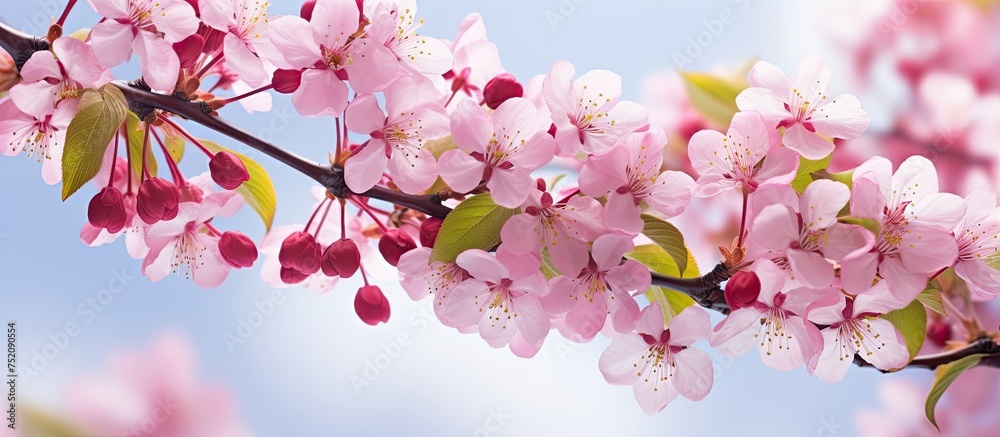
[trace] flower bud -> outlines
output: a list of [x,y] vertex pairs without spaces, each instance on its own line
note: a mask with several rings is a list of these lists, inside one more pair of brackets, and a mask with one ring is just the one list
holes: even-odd
[[243,233],[236,231],[228,231],[223,233],[219,241],[219,248],[222,256],[228,264],[235,268],[251,267],[258,257],[257,248],[253,241]]
[[0,47],[0,92],[4,92],[8,91],[19,82],[20,78],[16,65],[12,57],[4,50]]
[[186,181],[179,187],[179,202],[193,202],[200,203],[203,201],[204,193],[201,188]]
[[307,21],[311,21],[312,15],[316,4],[316,0],[306,0],[302,5],[300,9],[300,17]]
[[302,74],[302,70],[286,70],[278,69],[273,73],[272,84],[275,91],[282,94],[290,94],[297,90],[301,84]]
[[937,320],[931,322],[927,330],[927,336],[936,346],[944,347],[948,341],[952,339],[952,328],[950,324],[942,320]]
[[332,277],[339,276],[343,278],[349,278],[360,268],[361,256],[355,241],[345,238],[337,241],[330,245],[323,253],[322,266],[322,270],[326,276]]
[[390,314],[390,308],[389,303],[382,292],[379,287],[368,285],[360,288],[355,298],[354,304],[356,312],[364,323],[374,326],[380,323],[384,323],[388,321]]
[[313,236],[305,232],[300,231],[291,234],[284,240],[279,251],[279,261],[282,267],[293,269],[302,274],[307,276],[315,273],[320,270],[322,249]]
[[282,281],[286,284],[297,284],[302,282],[310,276],[291,268],[282,267],[279,274]]
[[234,190],[239,187],[242,183],[250,179],[248,171],[240,158],[232,152],[222,151],[214,155],[209,164],[209,167],[213,180],[221,187],[228,190]]
[[484,102],[488,107],[495,110],[503,103],[511,98],[520,97],[524,95],[523,87],[511,73],[501,73],[489,81],[485,86],[483,90]]
[[420,227],[419,236],[421,246],[428,247],[433,247],[444,220],[437,218],[431,217],[424,220]]
[[752,306],[757,300],[761,290],[761,283],[756,273],[749,271],[741,271],[736,273],[733,277],[729,279],[725,287],[724,296],[727,303],[732,310]]
[[380,252],[386,261],[393,266],[397,265],[400,257],[404,254],[411,250],[416,249],[417,245],[413,238],[405,232],[399,229],[392,229],[385,233],[379,241],[378,247]]
[[144,180],[140,185],[136,201],[136,211],[140,218],[147,224],[153,224],[159,221],[166,221],[174,219],[178,213],[178,206],[180,195],[178,187],[162,178],[154,177]]
[[195,65],[205,46],[205,38],[198,34],[194,34],[181,41],[173,44],[173,48],[177,55],[180,61],[181,68],[189,68]]
[[91,200],[88,210],[88,219],[90,224],[98,228],[102,228],[113,234],[119,232],[125,227],[127,220],[127,216],[122,194],[116,187],[105,187]]

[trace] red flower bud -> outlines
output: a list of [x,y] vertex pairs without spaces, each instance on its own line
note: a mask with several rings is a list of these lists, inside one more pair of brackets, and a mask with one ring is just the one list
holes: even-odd
[[228,190],[234,190],[239,187],[242,183],[250,179],[248,171],[240,158],[232,152],[222,151],[214,155],[209,164],[209,167],[213,180],[221,187]]
[[219,248],[222,256],[228,264],[235,268],[251,267],[258,257],[257,248],[254,243],[249,237],[242,233],[237,231],[226,231],[221,237],[219,243]]
[[136,212],[143,221],[148,224],[153,224],[159,221],[166,221],[171,220],[177,216],[180,197],[180,192],[175,185],[161,178],[154,177],[144,180],[140,185],[136,201]]
[[503,103],[511,98],[520,97],[524,95],[523,87],[511,73],[501,73],[489,81],[485,86],[483,91],[484,103],[490,108],[495,110]]
[[205,46],[205,38],[198,34],[194,34],[177,43],[173,44],[173,48],[177,55],[180,61],[181,68],[190,68],[195,64],[202,53]]
[[726,302],[732,310],[751,306],[757,301],[761,288],[761,283],[756,273],[749,271],[739,271],[728,280],[725,289],[724,294]]
[[316,4],[316,0],[306,0],[302,5],[300,9],[300,17],[307,21],[311,21],[312,15]]
[[302,72],[301,70],[286,70],[278,69],[273,73],[272,84],[275,91],[282,94],[290,94],[297,90],[301,84]]
[[179,202],[193,202],[200,203],[203,201],[204,193],[201,188],[186,181],[179,187]]
[[933,343],[941,347],[945,346],[947,342],[952,339],[952,328],[950,324],[942,320],[938,320],[936,321],[932,321],[927,330],[927,337],[931,339]]
[[88,210],[88,219],[90,224],[98,228],[102,228],[111,233],[116,233],[120,231],[125,227],[127,220],[127,216],[122,194],[116,187],[105,187],[91,200]]
[[291,268],[283,267],[280,270],[280,279],[286,284],[296,284],[302,282],[310,276]]
[[282,267],[292,269],[303,275],[308,276],[313,274],[320,270],[322,249],[313,236],[305,232],[300,231],[291,234],[284,240],[279,251],[279,261]]
[[365,286],[360,288],[355,298],[354,304],[356,312],[364,323],[374,326],[378,324],[387,322],[390,316],[390,308],[389,303],[378,286]]
[[421,225],[419,233],[420,244],[425,247],[433,247],[444,220],[437,218],[431,217],[424,220],[424,221]]
[[330,245],[324,252],[322,262],[322,270],[326,276],[348,278],[352,276],[360,268],[361,256],[359,250],[356,244],[353,240],[344,238],[337,241]]
[[385,233],[381,238],[378,245],[379,251],[387,262],[394,266],[398,264],[399,259],[402,255],[411,250],[416,249],[417,245],[413,238],[405,232],[399,229],[392,229]]

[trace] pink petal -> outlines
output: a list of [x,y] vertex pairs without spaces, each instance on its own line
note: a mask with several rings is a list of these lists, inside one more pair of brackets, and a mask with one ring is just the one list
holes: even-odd
[[644,223],[641,217],[641,212],[634,199],[631,193],[620,194],[613,190],[607,197],[607,201],[604,220],[605,224],[608,228],[624,232],[630,235],[636,235],[643,230]]
[[205,24],[217,30],[228,33],[230,25],[235,25],[234,6],[234,2],[230,0],[198,0],[198,9],[200,17]]
[[913,272],[905,268],[903,262],[897,257],[886,257],[879,265],[879,275],[884,278],[892,294],[899,300],[905,302],[910,302],[926,287],[928,280],[927,273]]
[[621,264],[623,255],[633,249],[634,245],[630,237],[620,235],[609,234],[598,237],[594,242],[592,250],[592,255],[599,271],[607,271]]
[[907,217],[922,224],[938,227],[947,230],[953,230],[965,216],[967,208],[965,201],[959,196],[949,193],[935,193],[927,195],[918,201],[910,204],[907,209]]
[[395,80],[399,73],[399,65],[397,59],[385,46],[366,39],[358,39],[351,44],[352,56],[352,63],[344,67],[347,72],[352,89],[359,93],[369,93],[383,90]]
[[464,252],[458,256],[456,263],[476,279],[499,284],[504,279],[510,276],[508,269],[496,258],[483,250],[472,249]]
[[847,203],[850,198],[850,189],[842,183],[829,180],[816,180],[808,185],[801,197],[799,210],[805,225],[811,231],[823,229],[835,224],[839,212]]
[[[823,59],[817,56],[813,56],[806,59],[796,70],[791,82],[794,91],[800,96],[799,100],[814,102],[821,101],[826,92],[831,74]],[[807,158],[810,159],[819,159],[817,158]]]
[[444,306],[443,320],[448,326],[463,327],[474,326],[484,318],[483,313],[489,303],[486,284],[478,280],[471,279],[463,282],[456,287],[449,296],[442,298]]
[[859,178],[854,181],[852,191],[852,196],[850,206],[851,215],[857,217],[867,218],[881,221],[886,205],[886,200],[881,193],[881,189],[876,181],[868,178]]
[[517,167],[530,172],[552,161],[555,154],[556,143],[554,138],[545,131],[540,131],[526,139],[526,143],[515,154],[509,158],[509,161]]
[[347,159],[345,166],[345,181],[352,192],[363,193],[378,184],[386,170],[388,159],[385,152],[387,145],[384,140],[373,139],[369,143]]
[[566,314],[565,323],[568,328],[586,340],[592,339],[603,329],[608,315],[607,300],[602,297],[589,300],[579,300],[576,306]]
[[806,159],[817,160],[824,158],[832,152],[835,147],[833,143],[825,139],[818,134],[807,130],[803,125],[797,123],[787,128],[784,133],[783,142],[787,147],[799,153]]
[[690,201],[696,182],[684,172],[667,170],[661,173],[656,179],[648,197],[645,199],[651,211],[661,218],[668,219],[678,216],[685,210]]
[[64,37],[56,40],[53,44],[53,51],[62,60],[62,64],[67,71],[67,75],[74,80],[81,83],[84,87],[98,87],[112,80],[114,75],[101,65],[97,58],[92,45],[84,43],[74,38]]
[[517,168],[507,170],[495,169],[491,178],[487,185],[491,192],[493,200],[499,205],[508,208],[517,208],[524,202],[534,181],[528,172]]
[[313,37],[318,45],[324,45],[329,48],[343,47],[348,41],[350,36],[358,30],[360,12],[356,2],[352,0],[318,0],[315,5],[311,20],[311,26],[313,30]]
[[303,73],[300,87],[292,94],[292,102],[300,114],[306,116],[314,116],[325,115],[338,116],[346,109],[348,102],[348,92],[347,85],[337,77],[335,72],[331,70],[306,69]]
[[[501,348],[507,345],[517,330],[515,328],[516,318],[504,319],[501,314],[496,321],[485,317],[480,321],[478,327],[480,335],[492,348]],[[509,311],[514,312],[513,308]]]
[[213,288],[217,287],[223,283],[231,270],[231,266],[224,259],[218,249],[218,240],[210,241],[210,237],[203,235],[200,239],[205,246],[205,250],[200,253],[202,257],[195,266],[192,274],[192,278],[196,284],[204,288]]
[[886,370],[892,370],[901,368],[909,362],[909,353],[904,339],[897,329],[887,320],[877,318],[868,320],[869,332],[869,336],[880,342],[881,347],[871,351],[871,354],[865,353],[859,354],[863,359],[879,369]]
[[599,154],[590,156],[582,168],[579,177],[580,188],[583,193],[592,197],[601,197],[609,192],[613,191],[626,184],[627,180],[625,173],[630,164],[628,150],[624,147],[616,147]]
[[[823,350],[817,362],[815,370],[815,375],[827,383],[836,383],[842,380],[852,365],[852,356],[841,356],[841,341],[838,337],[838,329],[833,328],[822,329],[823,343]],[[853,344],[847,346],[847,351],[853,351]]]
[[833,265],[822,256],[817,253],[796,249],[788,249],[786,253],[789,263],[797,279],[810,288],[822,288],[829,287],[833,281],[834,277],[834,270]]
[[713,384],[713,365],[710,356],[705,352],[698,349],[689,348],[676,353],[674,357],[676,368],[674,375],[671,381],[676,389],[680,394],[693,401],[701,401],[710,391]]
[[434,156],[428,151],[422,150],[413,155],[409,156],[396,150],[388,164],[388,170],[395,184],[404,192],[411,194],[418,194],[431,187],[438,178],[438,173]]
[[792,95],[792,87],[791,83],[780,68],[770,63],[762,61],[758,61],[751,70],[749,80],[751,87],[759,87],[769,89],[774,95],[784,97]]
[[770,260],[766,259],[761,259],[754,263],[753,270],[761,284],[761,289],[758,300],[768,306],[773,306],[773,298],[780,292],[784,291],[785,285],[788,279],[788,273],[783,269],[779,267]]
[[753,86],[742,91],[736,98],[736,104],[741,111],[750,111],[758,113],[768,122],[768,127],[773,128],[783,119],[790,116],[790,113],[785,109],[783,99],[787,99],[788,94],[776,95],[772,89]]
[[614,337],[609,347],[602,354],[599,360],[598,366],[606,381],[614,385],[630,385],[640,382],[642,378],[636,370],[635,363],[645,362],[642,355],[648,352],[649,346],[639,335],[631,334]]
[[155,25],[158,32],[163,34],[163,38],[170,44],[177,43],[194,34],[198,29],[199,21],[192,6],[185,1],[170,1],[166,2],[159,2],[160,10],[153,10],[150,18]]
[[55,110],[55,103],[57,98],[58,87],[52,85],[45,81],[37,82],[23,82],[16,85],[9,90],[10,100],[24,113],[43,120]]
[[785,147],[779,147],[778,149],[768,152],[761,168],[753,179],[755,181],[762,186],[775,184],[788,186],[794,178],[800,162],[799,154],[792,150]]
[[90,32],[90,37],[96,57],[104,67],[110,68],[125,63],[131,57],[133,48],[133,39],[135,39],[134,28],[130,25],[111,20],[107,20],[96,25]]
[[559,116],[565,117],[568,114],[575,114],[577,102],[573,82],[573,77],[575,74],[575,69],[572,64],[566,61],[558,61],[552,66],[547,74],[543,83],[543,94],[548,105],[554,117]]
[[750,221],[750,235],[752,239],[766,249],[778,252],[784,251],[793,242],[799,240],[798,218],[790,207],[778,204],[765,207]]
[[863,109],[859,100],[853,95],[845,94],[840,95],[817,107],[809,121],[815,128],[817,132],[829,137],[848,139],[858,138],[867,128],[869,124],[868,112]]
[[957,257],[958,251],[955,237],[949,232],[928,226],[912,224],[907,227],[907,231],[902,236],[902,241],[899,245],[899,251],[903,264],[907,270],[923,273],[932,273],[943,268],[953,265]]
[[128,18],[129,14],[128,9],[129,4],[129,0],[88,0],[88,1],[97,13],[110,19]]
[[449,187],[456,192],[465,193],[470,192],[480,184],[483,174],[485,168],[485,164],[473,158],[465,152],[461,150],[450,150],[443,153],[438,161],[438,171],[440,176]]
[[827,258],[839,262],[843,261],[847,257],[855,253],[859,254],[868,252],[873,248],[875,241],[875,237],[872,232],[858,225],[849,225],[837,223],[825,230],[827,243],[822,249],[823,255]]
[[477,104],[471,101],[465,101],[453,112],[450,123],[453,137],[457,146],[466,151],[484,153],[486,145],[493,134],[493,125],[489,115]]
[[296,16],[281,16],[268,23],[268,39],[274,47],[276,54],[281,55],[280,59],[269,59],[273,64],[286,69],[297,69],[313,67],[321,58],[318,44],[314,42],[311,30],[312,28],[308,22]]
[[905,201],[918,201],[927,196],[938,192],[938,181],[937,172],[933,163],[925,157],[916,155],[908,158],[901,164],[892,176],[891,183],[891,191],[888,205],[896,206]]
[[346,110],[345,117],[347,128],[352,132],[366,135],[383,129],[386,121],[386,115],[379,106],[378,100],[374,94],[362,94],[354,98],[348,106]]
[[[636,383],[633,387],[633,392],[636,399],[640,406],[647,415],[652,415],[661,411],[678,396],[678,392],[671,383],[665,383],[661,381],[651,382],[654,378],[650,377],[651,381]],[[657,375],[666,371],[661,368]]]
[[857,294],[869,288],[874,280],[878,266],[878,254],[874,252],[865,252],[849,256],[844,259],[841,264],[841,278],[844,290],[851,294]]
[[[745,331],[759,325],[762,312],[751,307],[737,309],[732,312],[717,325],[715,327],[710,337],[710,345],[714,348],[719,348]],[[742,352],[746,349],[738,348]]]
[[[610,301],[610,315],[614,331],[620,334],[628,334],[634,330],[640,310],[637,303],[627,291],[615,292],[614,293],[615,299]],[[645,270],[645,267],[634,263],[640,268]],[[648,269],[645,272],[648,278]],[[648,286],[640,289],[645,290]]]
[[172,91],[177,83],[180,67],[180,62],[171,44],[160,37],[149,32],[140,31],[133,44],[133,50],[139,59],[143,78],[152,89],[160,91]]
[[699,340],[708,338],[711,332],[711,323],[707,312],[700,307],[696,306],[692,306],[685,309],[671,320],[669,325],[669,329],[671,333],[669,345],[688,346]]
[[[559,241],[548,241],[547,245],[553,264],[560,272],[564,272],[572,276],[581,271],[587,264],[589,260],[588,255],[588,246],[586,242],[580,240],[569,238],[561,238],[561,236],[552,236]],[[528,228],[521,228],[521,233],[529,234]]]
[[226,65],[244,81],[255,87],[259,86],[269,79],[269,77],[264,67],[263,61],[254,54],[243,40],[231,33],[227,33],[224,40],[224,45],[225,61]]
[[579,301],[573,297],[571,293],[576,293],[575,289],[578,285],[575,280],[563,275],[552,278],[549,282],[549,287],[551,291],[547,294],[539,298],[541,304],[544,310],[553,314],[561,314],[569,311],[575,307]]

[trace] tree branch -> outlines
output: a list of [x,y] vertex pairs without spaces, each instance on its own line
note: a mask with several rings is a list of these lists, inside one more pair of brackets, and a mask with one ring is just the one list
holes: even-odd
[[[991,337],[982,337],[961,348],[929,355],[918,356],[905,368],[920,368],[933,370],[942,365],[945,365],[969,356],[979,354],[984,354],[988,356],[982,358],[978,366],[1000,368],[1000,346]],[[874,367],[871,364],[856,356],[853,363],[860,367]],[[892,371],[878,370],[883,373],[892,373]]]

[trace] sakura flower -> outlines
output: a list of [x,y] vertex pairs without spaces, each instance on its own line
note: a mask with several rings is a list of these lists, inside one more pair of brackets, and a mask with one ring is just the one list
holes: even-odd
[[596,239],[586,267],[577,271],[568,270],[549,281],[550,293],[540,300],[546,312],[556,314],[567,313],[565,320],[566,327],[588,341],[604,328],[606,320],[610,318],[613,330],[624,335],[633,331],[640,309],[630,293],[644,291],[650,287],[650,276],[647,268],[633,260],[622,261],[623,255],[634,247],[630,237],[607,234]]
[[417,30],[424,24],[422,19],[416,19],[417,6],[415,0],[397,0],[393,2],[376,3],[374,11],[365,15],[371,18],[371,23],[366,30],[366,38],[382,43],[393,53],[401,65],[419,73],[430,76],[439,76],[450,70],[453,63],[453,56],[448,46],[438,39],[418,34]]
[[[714,328],[710,344],[724,351],[746,351],[751,343],[755,343],[762,361],[770,367],[783,371],[793,370],[806,362],[809,372],[814,369],[823,345],[822,335],[815,325],[805,319],[810,306],[816,307],[836,303],[839,290],[828,289],[816,290],[802,288],[788,289],[787,273],[769,260],[758,260],[749,273],[759,279],[759,294],[751,304],[734,310]],[[746,343],[737,346],[732,343]]]
[[955,271],[966,283],[972,291],[981,296],[991,298],[1000,293],[1000,272],[997,268],[1000,248],[1000,212],[997,208],[997,199],[996,194],[984,188],[977,188],[965,198],[968,209],[965,217],[959,222],[954,231],[958,246],[958,256]]
[[139,57],[142,76],[154,90],[171,91],[177,83],[180,67],[180,61],[172,46],[198,31],[199,22],[191,5],[184,0],[88,0],[97,13],[107,18],[95,26],[90,33],[95,55],[103,66],[109,68],[119,65],[129,60],[134,52]]
[[603,233],[603,208],[598,201],[591,197],[574,195],[567,200],[555,204],[550,193],[533,187],[524,205],[524,212],[511,217],[502,227],[501,238],[508,250],[516,254],[534,253],[539,254],[544,247],[552,257],[554,266],[560,271],[572,275],[584,268],[588,262],[588,244]]
[[[777,203],[766,206],[755,216],[750,225],[750,236],[759,245],[786,259],[795,277],[808,287],[818,289],[830,286],[834,279],[834,267],[827,259],[840,262],[850,254],[870,252],[875,240],[869,231],[860,226],[837,223],[837,215],[850,199],[850,189],[844,184],[829,180],[818,180],[809,184],[795,205]],[[787,186],[774,186],[778,189],[792,190]]]
[[403,255],[397,265],[400,283],[403,288],[413,300],[420,300],[430,295],[435,296],[433,307],[435,313],[442,322],[448,326],[457,327],[450,324],[444,314],[445,302],[460,284],[470,278],[469,274],[455,262],[430,262],[431,248],[418,248]]
[[0,136],[3,140],[0,151],[4,156],[15,156],[24,151],[29,158],[36,157],[42,164],[42,179],[49,185],[58,184],[62,179],[62,159],[66,130],[77,112],[79,101],[75,99],[62,102],[51,114],[45,114],[37,117],[26,114],[20,110],[11,98],[0,103]]
[[846,94],[829,99],[826,93],[831,73],[821,58],[809,57],[799,67],[790,81],[778,67],[762,61],[756,64],[750,74],[750,87],[739,94],[736,101],[741,111],[758,111],[771,128],[785,128],[783,139],[785,145],[808,159],[820,159],[830,154],[834,149],[834,143],[823,137],[850,139],[860,136],[868,127],[869,119],[859,100],[852,95]]
[[723,191],[740,188],[744,193],[750,193],[767,184],[789,184],[794,177],[799,163],[798,155],[789,149],[777,147],[777,140],[758,114],[750,112],[740,112],[734,115],[726,135],[714,130],[701,130],[694,134],[689,141],[688,152],[692,165],[699,175],[694,195],[700,197],[712,197]]
[[640,213],[648,212],[666,219],[680,215],[689,203],[695,183],[691,177],[679,171],[660,171],[663,157],[662,150],[667,141],[662,128],[654,127],[646,131],[633,133],[623,138],[612,148],[590,157],[584,165],[580,173],[580,189],[584,194],[594,197],[607,196],[605,223],[608,227],[634,235],[642,231],[643,223]]
[[552,160],[556,142],[547,132],[548,124],[537,116],[537,110],[531,102],[519,97],[505,101],[491,116],[481,106],[471,101],[463,102],[451,117],[451,131],[458,149],[450,150],[441,155],[438,165],[441,178],[455,191],[464,193],[472,191],[484,180],[497,204],[510,208],[518,207],[525,201],[534,182],[530,173]]
[[893,175],[890,161],[884,158],[872,158],[854,171],[851,215],[872,220],[881,226],[873,251],[846,257],[842,264],[844,287],[849,293],[855,294],[870,287],[876,274],[884,278],[890,291],[901,301],[909,302],[926,286],[928,275],[954,264],[958,253],[957,243],[951,232],[965,215],[966,205],[962,199],[950,193],[938,193],[937,175],[933,164],[924,157],[913,156],[902,163]]
[[57,104],[64,99],[74,99],[78,97],[78,92],[87,88],[96,88],[110,81],[112,77],[110,72],[99,64],[91,46],[71,37],[64,37],[53,41],[52,51],[44,50],[34,52],[21,70],[22,81],[10,89],[10,97],[21,111],[35,117],[42,118],[55,112]]
[[815,309],[809,315],[810,320],[821,325],[828,325],[822,332],[824,346],[814,373],[821,379],[829,383],[839,382],[844,377],[856,354],[869,363],[882,370],[894,370],[905,366],[909,360],[909,352],[903,336],[894,325],[887,320],[877,317],[891,311],[904,307],[906,303],[899,301],[889,290],[886,281],[882,281],[853,297],[838,296],[839,302],[833,305]]
[[397,187],[408,193],[418,193],[430,187],[437,179],[436,163],[433,155],[422,148],[427,141],[443,137],[448,134],[448,116],[440,104],[427,100],[413,80],[408,78],[400,78],[385,91],[387,116],[379,107],[375,95],[367,94],[355,98],[347,110],[348,129],[355,132],[370,135],[371,139],[353,151],[345,166],[345,179],[348,186],[353,192],[362,193],[370,189],[379,182],[387,168]]
[[483,90],[488,81],[503,71],[497,46],[489,40],[481,15],[477,13],[471,13],[465,17],[460,25],[458,33],[450,48],[453,53],[454,64],[451,70],[444,73],[443,78],[451,81],[452,102],[459,104],[467,98],[480,102],[483,97]]
[[541,308],[538,298],[549,290],[539,269],[540,258],[530,256],[516,256],[504,251],[502,246],[495,257],[487,252],[476,249],[465,251],[457,257],[456,264],[467,272],[472,277],[458,285],[450,295],[442,297],[446,322],[460,328],[478,326],[479,333],[491,347],[500,348],[512,342],[515,336],[528,345],[540,345],[550,329],[549,317]]
[[199,0],[199,10],[202,21],[209,26],[225,33],[223,48],[226,66],[251,86],[259,86],[269,78],[263,62],[256,53],[255,45],[262,41],[266,41],[268,16],[266,11],[270,3],[266,1],[254,0]]
[[651,415],[660,411],[680,394],[693,401],[699,401],[707,395],[713,385],[713,368],[711,360],[706,352],[689,347],[696,341],[708,337],[711,327],[708,314],[698,306],[688,307],[672,319],[668,327],[664,327],[663,312],[659,303],[654,302],[642,310],[635,328],[636,332],[615,337],[608,349],[600,356],[599,366],[607,382],[616,385],[631,385],[638,403],[647,414]]
[[309,21],[293,16],[282,16],[268,23],[268,37],[274,47],[276,56],[268,60],[283,70],[302,70],[300,84],[292,94],[292,101],[299,113],[305,116],[340,115],[348,104],[348,88],[344,81],[348,79],[354,91],[363,94],[384,90],[397,76],[399,66],[394,54],[381,43],[364,38],[352,37],[359,29],[360,12],[356,0],[317,0]]
[[561,60],[553,65],[545,79],[543,90],[544,96],[552,115],[552,120],[556,128],[557,151],[560,156],[573,156],[579,152],[594,153],[610,148],[623,137],[632,132],[644,129],[648,124],[646,110],[639,104],[628,101],[619,101],[621,94],[621,76],[606,70],[594,70],[581,76],[574,81],[575,69],[572,64]]

